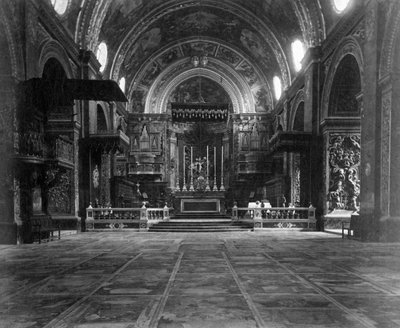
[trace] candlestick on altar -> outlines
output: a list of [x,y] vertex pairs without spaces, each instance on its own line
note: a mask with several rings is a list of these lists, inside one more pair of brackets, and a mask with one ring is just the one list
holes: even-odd
[[209,147],[207,144],[206,164],[206,189],[204,190],[209,191],[210,191],[209,178]]
[[223,165],[224,163],[223,164],[224,152],[224,148],[225,147],[221,146],[221,180],[220,191],[225,191],[224,184]]
[[216,147],[214,147],[214,178],[213,191],[218,191],[216,183],[217,179],[216,181]]
[[175,190],[178,191],[180,191],[179,178],[179,148],[177,148],[176,154],[177,152],[176,171],[176,186]]
[[187,191],[186,180],[186,167],[185,163],[186,153],[186,146],[183,146],[183,189],[181,190],[186,191]]
[[190,176],[191,174],[190,180],[190,184],[189,191],[194,191],[193,180],[193,148],[191,145],[191,155],[190,172]]

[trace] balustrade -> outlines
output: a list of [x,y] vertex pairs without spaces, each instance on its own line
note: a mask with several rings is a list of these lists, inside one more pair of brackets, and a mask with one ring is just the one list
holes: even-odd
[[35,132],[27,132],[25,133],[19,133],[18,138],[19,136],[19,155],[24,156],[36,157],[43,158],[44,154],[44,134]]
[[138,164],[134,163],[136,164],[129,164],[128,169],[128,174],[161,174],[161,172],[162,164],[158,163],[146,163]]
[[65,161],[71,163],[75,162],[74,161],[74,146],[72,141],[68,139],[61,137],[57,137],[53,142],[52,147],[53,145],[53,153],[51,157],[56,158],[54,159]]
[[238,207],[235,205],[232,209],[232,220],[237,221],[253,220],[255,229],[269,226],[273,227],[286,228],[298,227],[297,223],[306,223],[308,229],[311,224],[316,224],[315,213],[315,208],[311,206],[309,207],[273,207],[269,208],[255,207]]
[[99,208],[94,208],[90,206],[86,209],[86,226],[88,230],[91,230],[99,228],[110,229],[118,229],[131,228],[138,225],[140,229],[148,229],[148,224],[152,224],[156,222],[169,219],[169,213],[170,209],[166,206],[162,208],[146,208],[144,205],[140,208],[113,208],[109,207]]
[[25,133],[19,133],[19,155],[21,156],[42,158],[48,160],[61,160],[66,162],[73,163],[74,161],[74,148],[73,141],[65,137],[59,136],[51,138],[45,137],[45,134],[41,133],[33,132],[27,132]]

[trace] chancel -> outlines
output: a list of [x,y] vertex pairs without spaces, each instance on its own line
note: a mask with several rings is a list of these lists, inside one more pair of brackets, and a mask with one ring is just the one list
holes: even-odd
[[5,260],[0,267],[0,327],[351,327],[393,327],[399,324],[400,165],[400,0],[0,0],[0,258]]

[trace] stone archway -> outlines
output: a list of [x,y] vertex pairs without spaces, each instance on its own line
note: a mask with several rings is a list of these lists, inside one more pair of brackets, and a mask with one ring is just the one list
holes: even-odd
[[332,92],[332,88],[336,74],[340,64],[342,63],[342,59],[346,56],[353,56],[357,64],[359,70],[360,76],[360,80],[363,81],[363,68],[364,64],[362,51],[360,46],[357,40],[353,37],[347,37],[340,43],[334,53],[324,82],[324,86],[322,94],[322,103],[321,118],[322,120],[329,117],[329,109],[330,99]]
[[[325,188],[327,211],[342,211],[340,219],[349,219],[352,212],[360,208],[360,180],[361,146],[360,99],[362,92],[363,61],[361,51],[357,43],[351,38],[346,38],[333,56],[332,63],[327,76],[323,96],[323,118],[324,150]],[[340,222],[336,222],[334,218],[327,215],[326,228],[336,228]]]

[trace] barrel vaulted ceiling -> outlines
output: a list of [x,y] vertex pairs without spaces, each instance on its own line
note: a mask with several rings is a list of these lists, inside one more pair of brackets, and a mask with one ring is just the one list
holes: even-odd
[[[126,94],[133,112],[163,112],[168,104],[185,82],[193,84],[193,77],[201,78],[204,88],[217,84],[224,95],[229,97],[235,112],[269,112],[276,102],[273,90],[273,77],[277,76],[281,79],[283,89],[287,88],[296,76],[291,53],[291,43],[296,39],[301,40],[307,47],[320,45],[327,32],[335,22],[331,6],[321,7],[320,0],[137,0],[70,0],[67,14],[59,18],[75,37],[75,41],[84,49],[92,50],[95,54],[100,42],[106,42],[108,49],[108,58],[102,77],[118,81],[123,76],[126,80]],[[194,55],[201,56],[206,54],[209,59],[206,66],[193,67],[191,60]]]

